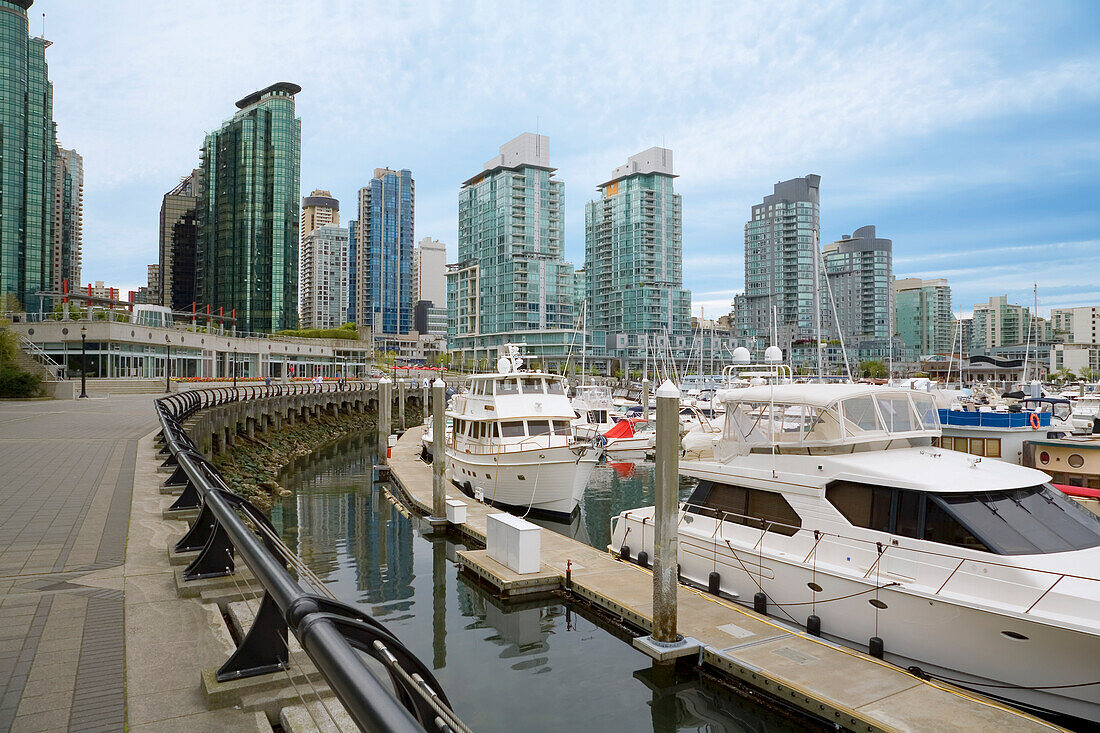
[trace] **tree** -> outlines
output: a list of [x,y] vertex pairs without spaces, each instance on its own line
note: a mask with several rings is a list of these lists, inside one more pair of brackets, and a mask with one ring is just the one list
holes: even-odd
[[868,360],[860,363],[859,370],[861,377],[879,379],[887,378],[889,374],[886,366],[883,362],[875,360]]
[[1097,382],[1100,378],[1100,373],[1096,370],[1091,369],[1082,370],[1080,377],[1084,380],[1093,383]]

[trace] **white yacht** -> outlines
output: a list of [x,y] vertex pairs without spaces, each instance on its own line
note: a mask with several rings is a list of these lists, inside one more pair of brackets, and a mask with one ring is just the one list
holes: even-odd
[[1089,392],[1081,395],[1073,402],[1070,420],[1074,431],[1088,434],[1093,433],[1096,422],[1100,417],[1100,393]]
[[517,511],[531,510],[550,515],[569,515],[577,509],[589,477],[599,458],[598,449],[576,438],[571,421],[575,415],[566,395],[564,379],[557,375],[523,370],[523,359],[516,345],[503,346],[504,355],[497,361],[498,373],[468,376],[465,390],[454,397],[447,413],[452,425],[447,441],[446,478],[470,496],[490,504]]
[[576,394],[572,401],[572,406],[576,414],[572,422],[575,428],[576,437],[583,439],[593,439],[605,433],[615,425],[615,420],[611,417],[614,410],[612,392],[609,387],[597,385],[577,385]]
[[[941,428],[932,396],[916,391],[886,387],[811,384],[765,386],[723,391],[727,413],[713,460],[681,462],[681,472],[699,480],[693,495],[680,508],[678,528],[679,558],[684,579],[746,603],[766,602],[766,612],[793,626],[807,625],[814,614],[824,637],[858,648],[882,641],[886,659],[1027,707],[1100,721],[1100,520],[1051,487],[1042,471],[935,447]],[[653,508],[626,511],[613,520],[611,550],[624,555],[653,554]]]

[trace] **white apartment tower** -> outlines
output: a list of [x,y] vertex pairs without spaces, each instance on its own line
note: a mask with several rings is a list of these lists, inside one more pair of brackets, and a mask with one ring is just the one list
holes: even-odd
[[348,255],[349,233],[347,228],[331,225],[317,227],[306,236],[301,247],[300,286],[300,319],[302,328],[336,328],[346,323],[348,306]]

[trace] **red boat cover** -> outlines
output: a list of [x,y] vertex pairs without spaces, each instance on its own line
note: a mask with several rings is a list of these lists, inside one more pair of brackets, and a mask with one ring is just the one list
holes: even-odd
[[1100,499],[1100,489],[1095,489],[1068,485],[1052,484],[1058,489],[1070,496],[1095,499]]
[[635,433],[632,421],[628,419],[623,419],[617,423],[603,435],[607,438],[628,438],[633,437]]

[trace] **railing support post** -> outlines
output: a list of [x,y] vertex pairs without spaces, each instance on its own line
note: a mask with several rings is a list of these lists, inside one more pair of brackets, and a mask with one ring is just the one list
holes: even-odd
[[251,626],[243,640],[231,657],[217,670],[216,677],[218,683],[265,674],[285,669],[289,666],[288,643],[288,624],[270,594],[265,591]]

